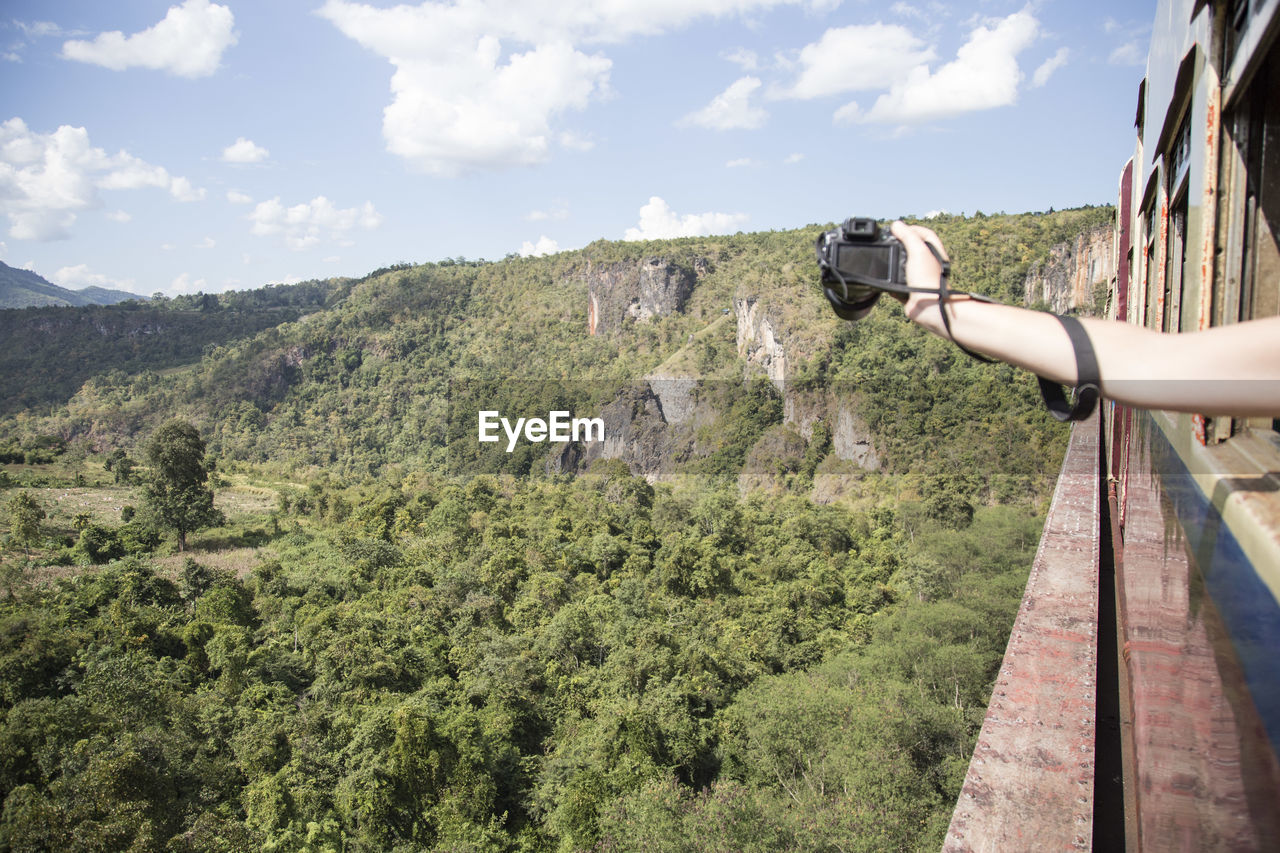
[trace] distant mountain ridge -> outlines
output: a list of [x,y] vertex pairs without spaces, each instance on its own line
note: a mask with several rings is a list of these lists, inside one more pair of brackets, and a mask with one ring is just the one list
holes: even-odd
[[129,300],[146,301],[146,297],[124,291],[93,286],[80,290],[72,290],[53,284],[32,271],[15,268],[0,262],[0,309],[53,306],[109,305]]

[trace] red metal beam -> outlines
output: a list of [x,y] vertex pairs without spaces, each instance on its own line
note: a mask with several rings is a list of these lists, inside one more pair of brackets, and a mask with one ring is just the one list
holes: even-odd
[[1098,414],[1075,426],[1035,561],[964,784],[944,843],[944,852],[1090,849],[1093,811],[1096,648],[1099,559],[1099,505]]

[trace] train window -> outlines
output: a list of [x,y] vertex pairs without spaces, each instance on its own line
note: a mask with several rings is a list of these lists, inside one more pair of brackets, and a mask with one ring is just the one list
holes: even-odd
[[1229,17],[1225,35],[1224,54],[1224,67],[1229,67],[1234,58],[1250,14],[1250,0],[1231,0],[1228,11]]
[[1190,131],[1190,109],[1188,108],[1175,137],[1172,148],[1169,153],[1169,184],[1170,196],[1175,192],[1187,173],[1189,162],[1191,136]]
[[1280,63],[1273,51],[1252,81],[1243,109],[1248,111],[1247,146],[1244,156],[1246,172],[1245,185],[1244,248],[1241,302],[1239,320],[1280,314],[1280,102],[1273,96],[1280,84]]
[[1146,235],[1144,303],[1143,309],[1144,313],[1143,324],[1148,327],[1155,327],[1157,320],[1156,306],[1157,266],[1155,254],[1157,238],[1155,207],[1154,202],[1147,216]]
[[[1215,295],[1219,302],[1215,312],[1220,322],[1226,323],[1280,314],[1280,102],[1274,95],[1280,88],[1280,53],[1273,45],[1228,115],[1223,187],[1229,192],[1223,199],[1228,227],[1223,287]],[[1270,418],[1235,420],[1231,432],[1239,432],[1242,428],[1275,429],[1279,424]]]
[[1171,212],[1167,249],[1165,284],[1161,325],[1162,332],[1180,331],[1180,316],[1183,275],[1186,259],[1186,243],[1187,197],[1184,191]]

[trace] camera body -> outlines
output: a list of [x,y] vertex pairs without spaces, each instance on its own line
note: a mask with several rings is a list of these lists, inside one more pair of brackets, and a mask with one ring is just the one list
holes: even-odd
[[861,319],[870,311],[887,285],[906,286],[905,266],[907,253],[901,243],[886,229],[882,229],[874,218],[852,217],[836,228],[819,235],[816,242],[817,259],[821,270],[824,292],[838,316],[851,321]]

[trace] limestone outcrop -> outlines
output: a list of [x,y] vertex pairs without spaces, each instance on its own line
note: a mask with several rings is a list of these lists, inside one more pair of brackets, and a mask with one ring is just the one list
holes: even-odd
[[737,346],[738,356],[749,364],[761,367],[770,380],[780,387],[787,377],[788,361],[778,322],[770,317],[767,305],[755,297],[738,297],[733,302],[737,326]]
[[1094,290],[1097,285],[1108,282],[1115,277],[1114,234],[1111,225],[1103,225],[1082,232],[1072,241],[1052,247],[1048,261],[1033,264],[1028,270],[1024,283],[1024,298],[1027,306],[1042,303],[1055,313],[1064,313],[1076,309],[1088,314],[1093,307]]
[[627,318],[639,322],[680,311],[693,290],[704,263],[698,262],[687,268],[665,258],[652,257],[638,261],[607,263],[589,263],[584,274],[588,290],[588,331],[590,335],[605,334],[619,329]]

